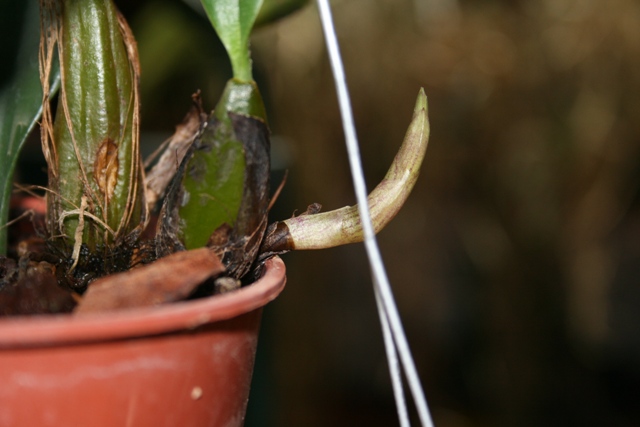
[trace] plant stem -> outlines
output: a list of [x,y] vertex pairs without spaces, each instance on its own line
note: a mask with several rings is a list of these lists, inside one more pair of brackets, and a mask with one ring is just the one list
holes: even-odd
[[249,46],[249,37],[256,18],[261,8],[263,0],[202,0],[202,4],[215,30],[226,49],[232,65],[234,78],[242,82],[253,82],[251,60]]
[[230,56],[233,74],[235,80],[242,82],[253,82],[252,69],[252,61],[250,55],[249,45],[247,42],[246,46],[231,55]]
[[[135,42],[123,17],[118,13],[112,0],[43,0],[42,13],[54,17],[42,43],[56,43],[62,76],[61,89],[55,121],[51,122],[50,105],[46,101],[42,130],[43,149],[49,168],[49,186],[51,193],[49,198],[48,223],[50,234],[67,236],[63,246],[75,248],[72,253],[76,254],[81,243],[87,244],[92,250],[103,244],[117,243],[131,233],[140,231],[146,220],[146,215],[142,189],[142,174],[139,151],[139,106],[138,83],[139,69]],[[46,78],[48,58],[44,56],[42,67]],[[47,54],[53,55],[53,49],[46,49]]]

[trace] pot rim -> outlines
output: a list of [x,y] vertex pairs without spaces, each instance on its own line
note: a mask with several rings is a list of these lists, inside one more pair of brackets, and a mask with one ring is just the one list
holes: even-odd
[[276,256],[266,262],[263,276],[253,284],[228,293],[211,297],[156,306],[122,310],[106,313],[85,314],[78,316],[71,314],[9,317],[0,321],[0,348],[48,346],[72,343],[87,343],[99,341],[134,338],[149,335],[155,335],[177,331],[194,329],[202,325],[229,319],[262,307],[277,297],[284,288],[286,281],[286,270],[283,261]]

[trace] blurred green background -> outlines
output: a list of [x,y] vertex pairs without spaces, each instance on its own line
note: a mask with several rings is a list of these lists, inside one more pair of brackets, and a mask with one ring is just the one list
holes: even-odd
[[[345,62],[368,183],[371,188],[382,178],[403,137],[419,87],[426,87],[433,133],[422,173],[406,206],[378,239],[437,427],[588,426],[640,426],[640,199],[640,3],[634,0],[334,0],[336,26]],[[364,248],[354,245],[330,250],[286,254],[289,281],[282,296],[266,308],[247,426],[384,426],[398,425]],[[336,100],[315,2],[297,13],[256,31],[252,40],[255,74],[266,100],[273,136],[274,188],[288,169],[288,181],[271,215],[281,220],[317,201],[327,210],[355,203]],[[138,41],[142,68],[142,136],[147,152],[172,133],[189,107],[191,93],[201,89],[207,110],[212,108],[231,69],[206,19],[183,2],[175,0],[116,1],[129,20]],[[26,152],[38,152],[35,140]]]

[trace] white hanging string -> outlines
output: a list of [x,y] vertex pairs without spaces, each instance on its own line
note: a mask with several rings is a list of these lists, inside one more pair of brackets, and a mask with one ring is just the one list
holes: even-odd
[[332,17],[329,0],[317,0],[324,34],[337,91],[350,166],[364,234],[364,243],[372,272],[376,299],[382,326],[383,334],[400,422],[403,427],[410,425],[406,402],[402,388],[402,379],[398,357],[399,356],[421,423],[423,427],[434,427],[424,394],[402,325],[377,243],[370,215],[367,199],[367,191],[364,178],[348,89]]
[[387,359],[393,390],[396,402],[396,407],[401,427],[410,427],[410,422],[404,392],[402,378],[402,374],[393,337],[380,295],[378,288],[380,287],[375,284],[374,289],[376,302],[382,329]]

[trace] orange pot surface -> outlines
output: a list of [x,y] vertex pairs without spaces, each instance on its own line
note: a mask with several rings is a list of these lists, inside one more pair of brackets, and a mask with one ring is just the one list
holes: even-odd
[[279,295],[286,281],[284,264],[278,257],[268,261],[264,276],[253,284],[230,293],[204,299],[148,308],[76,317],[69,315],[6,318],[0,322],[0,426],[77,426],[100,427],[129,426],[138,427],[185,426],[242,426],[249,393],[262,307]]

